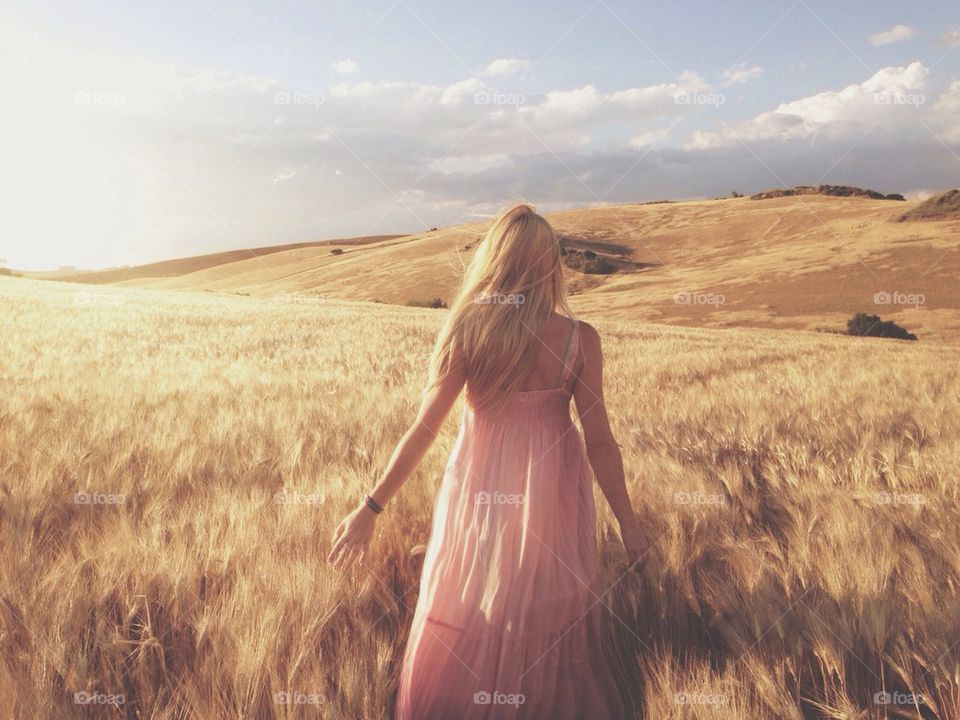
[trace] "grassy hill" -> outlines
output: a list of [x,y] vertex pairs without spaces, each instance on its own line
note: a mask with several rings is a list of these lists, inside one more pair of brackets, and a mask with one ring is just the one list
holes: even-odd
[[61,281],[100,284],[131,282],[186,275],[249,259],[260,259],[272,254],[295,251],[307,248],[329,251],[399,237],[395,235],[381,235],[342,239],[318,241],[235,250],[163,261],[136,266],[112,268],[94,271],[64,271],[25,273],[32,278],[43,279],[53,279]]
[[[590,317],[706,327],[753,327],[840,330],[853,313],[864,312],[895,320],[925,340],[960,343],[960,219],[907,224],[896,220],[922,203],[814,194],[755,200],[747,198],[589,208],[548,215],[569,249],[593,252],[612,263],[616,271],[605,275],[568,270],[574,308]],[[206,264],[202,257],[174,268],[162,278],[136,269],[114,279],[118,283],[163,289],[200,290],[258,295],[302,294],[399,304],[436,297],[448,298],[487,223],[470,223],[402,237],[371,239],[363,244],[342,245],[343,254],[331,255],[331,246],[308,245]]]

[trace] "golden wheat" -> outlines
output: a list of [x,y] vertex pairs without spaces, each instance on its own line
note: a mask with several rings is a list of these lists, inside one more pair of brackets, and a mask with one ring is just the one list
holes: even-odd
[[[0,278],[0,544],[0,714],[13,718],[125,717],[129,718],[389,718],[400,658],[417,591],[417,568],[408,551],[427,540],[433,494],[455,437],[459,405],[414,477],[383,516],[377,542],[363,569],[341,577],[323,562],[333,526],[370,485],[414,413],[441,312],[288,296],[273,299],[97,287]],[[960,718],[960,549],[957,480],[960,475],[960,378],[954,347],[774,331],[717,331],[597,322],[605,341],[608,406],[622,446],[630,490],[654,546],[641,572],[629,573],[601,498],[598,527],[610,642],[629,662],[648,718]]]

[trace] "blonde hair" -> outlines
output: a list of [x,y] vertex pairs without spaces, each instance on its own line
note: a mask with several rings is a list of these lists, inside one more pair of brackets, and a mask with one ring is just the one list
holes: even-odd
[[523,203],[511,207],[496,220],[481,241],[451,304],[447,320],[440,332],[430,362],[430,385],[436,385],[453,366],[462,364],[466,373],[468,398],[475,409],[499,408],[509,392],[517,390],[532,368],[541,344],[540,338],[553,312],[560,308],[567,317],[574,317],[567,303],[560,249],[555,230],[532,206]]

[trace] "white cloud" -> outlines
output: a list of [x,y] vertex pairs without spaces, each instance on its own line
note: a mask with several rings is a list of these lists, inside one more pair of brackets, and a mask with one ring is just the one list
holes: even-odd
[[870,40],[871,44],[875,46],[881,46],[910,40],[918,34],[918,30],[906,25],[898,24],[888,30],[871,35]]
[[482,73],[489,76],[507,75],[516,73],[528,68],[532,65],[529,60],[513,58],[498,58],[489,63]]
[[960,80],[952,82],[947,89],[941,96],[931,110],[934,117],[932,127],[938,131],[942,140],[949,142],[960,142]]
[[290,169],[280,171],[273,177],[272,181],[272,185],[276,185],[280,183],[290,179],[296,176],[297,172],[298,171]]
[[479,156],[503,153],[557,152],[588,147],[597,128],[628,122],[640,132],[662,125],[661,119],[699,112],[697,106],[676,102],[677,95],[708,91],[711,87],[696,73],[686,72],[675,82],[604,92],[590,84],[577,88],[550,91],[529,96],[499,92],[478,78],[470,78],[444,86],[378,81],[332,84],[323,113],[328,122],[355,132],[365,132],[368,144],[377,136],[402,135],[410,142],[425,143],[437,147],[455,146],[456,153]]
[[746,83],[763,75],[765,71],[761,66],[749,66],[744,62],[723,71],[720,76],[721,85],[728,86]]
[[430,162],[430,168],[442,174],[455,174],[464,173],[468,174],[480,172],[487,170],[507,167],[513,164],[511,157],[505,154],[500,153],[487,155],[473,155],[445,156]]
[[333,73],[345,75],[354,73],[359,70],[359,65],[352,59],[346,58],[336,61],[330,66]]
[[470,78],[462,81],[456,82],[444,88],[440,96],[440,102],[445,105],[458,105],[465,102],[474,102],[477,94],[487,89],[482,82],[474,78]]
[[710,87],[697,73],[684,72],[677,81],[641,87],[628,88],[610,93],[602,93],[592,84],[570,90],[557,90],[546,93],[544,102],[522,108],[522,112],[546,120],[553,118],[553,122],[560,122],[565,119],[604,121],[641,116],[652,117],[679,114],[686,106],[675,101],[677,96],[688,93],[709,91]]
[[667,137],[671,128],[662,128],[653,130],[641,132],[630,139],[629,145],[636,149],[643,149],[657,144]]
[[952,46],[960,44],[960,30],[952,30],[947,32],[941,37],[940,42],[947,45]]
[[694,131],[687,148],[692,149],[705,149],[762,141],[784,141],[821,136],[842,135],[859,132],[875,123],[887,132],[905,127],[915,127],[918,120],[924,118],[929,70],[919,61],[906,66],[883,68],[861,84],[852,84],[839,91],[828,91],[782,104],[772,111],[762,113],[749,120],[717,132]]

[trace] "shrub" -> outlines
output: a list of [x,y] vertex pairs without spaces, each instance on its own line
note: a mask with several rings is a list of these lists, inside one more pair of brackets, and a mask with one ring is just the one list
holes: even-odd
[[611,274],[617,272],[618,267],[608,259],[590,250],[581,251],[574,248],[561,248],[562,261],[568,267],[578,272],[586,274]]
[[436,309],[444,309],[448,307],[445,301],[438,297],[426,300],[420,299],[412,299],[407,301],[406,305],[412,307],[422,307]]
[[857,313],[847,321],[847,334],[857,336],[879,337],[909,340],[917,340],[916,336],[892,321],[882,321],[879,316],[862,313]]
[[613,274],[616,270],[616,266],[605,258],[600,257],[596,257],[588,261],[584,268],[584,272],[588,274]]

